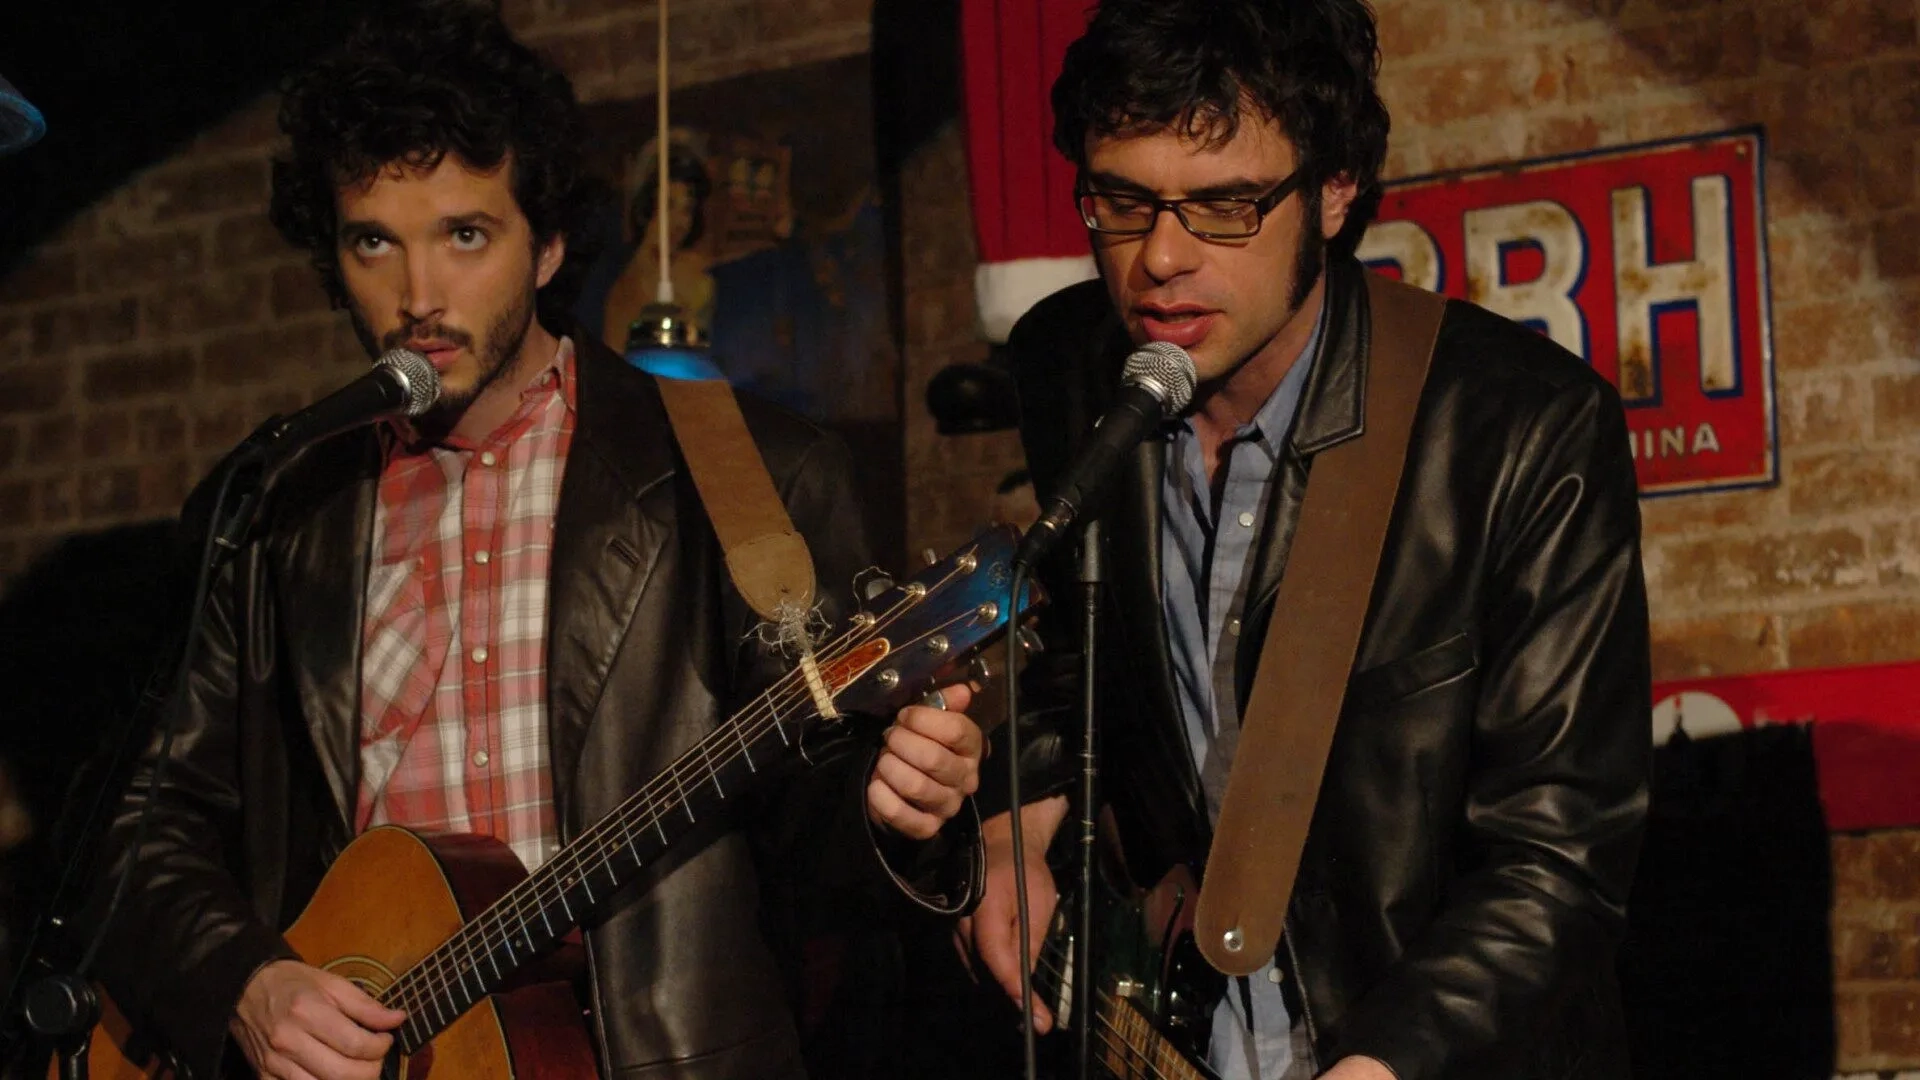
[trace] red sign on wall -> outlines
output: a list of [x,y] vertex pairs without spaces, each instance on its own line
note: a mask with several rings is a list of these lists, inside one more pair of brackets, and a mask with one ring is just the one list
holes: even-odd
[[1626,406],[1638,478],[1644,495],[1770,484],[1778,480],[1762,173],[1763,137],[1757,128],[1399,181],[1389,185],[1381,210],[1358,251],[1363,262],[1413,284],[1472,302],[1545,333],[1614,382]]
[[1829,828],[1836,831],[1920,826],[1920,713],[1920,661],[1838,668],[1799,670],[1665,682],[1654,684],[1654,739],[1663,744],[1679,729],[1694,737],[1729,734],[1743,729],[1785,723],[1810,723],[1821,798]]

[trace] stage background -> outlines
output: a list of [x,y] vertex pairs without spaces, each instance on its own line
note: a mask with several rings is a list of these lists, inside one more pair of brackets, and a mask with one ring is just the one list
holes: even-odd
[[[1774,487],[1652,500],[1644,505],[1657,675],[1666,680],[1920,658],[1920,93],[1920,39],[1913,0],[1683,0],[1380,0],[1385,95],[1395,117],[1389,172],[1399,177],[1762,124],[1768,135],[1766,190],[1781,476]],[[275,101],[263,82],[206,114],[190,139],[130,140],[143,121],[142,67],[94,74],[90,98],[54,85],[87,49],[73,24],[51,39],[21,30],[90,5],[80,0],[0,16],[0,68],[47,112],[54,135],[19,162],[72,138],[141,149],[33,229],[33,244],[0,251],[0,573],[16,579],[65,538],[170,513],[217,455],[268,413],[298,406],[357,373],[366,360],[318,291],[302,258],[283,246],[264,220]],[[941,438],[920,401],[928,379],[950,363],[988,358],[973,321],[975,253],[950,25],[959,5],[941,0],[683,0],[674,7],[675,84],[690,88],[836,60],[872,67],[881,212],[893,218],[891,333],[899,351],[902,482],[897,503],[872,507],[913,549],[950,547],[987,516],[990,492],[1020,462],[1011,433]],[[1829,837],[1836,1070],[1920,1068],[1920,830],[1896,827]],[[635,102],[652,92],[653,6],[624,0],[505,0],[512,25],[569,70],[590,103]],[[11,732],[28,732],[44,720],[12,704],[0,717]],[[0,204],[33,170],[0,163]]]

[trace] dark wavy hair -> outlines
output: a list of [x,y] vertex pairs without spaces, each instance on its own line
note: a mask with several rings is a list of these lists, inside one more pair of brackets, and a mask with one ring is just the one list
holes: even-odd
[[1308,172],[1307,199],[1310,220],[1318,213],[1320,185],[1336,176],[1349,176],[1359,188],[1342,231],[1327,244],[1334,257],[1350,257],[1379,205],[1390,118],[1375,86],[1380,59],[1373,13],[1365,0],[1102,0],[1084,35],[1071,44],[1052,92],[1055,146],[1078,166],[1085,167],[1087,137],[1143,134],[1171,129],[1194,135],[1204,146],[1216,146],[1235,136],[1244,106],[1280,123]]
[[389,6],[360,23],[342,48],[291,79],[284,88],[278,123],[292,141],[288,153],[274,162],[270,218],[287,241],[306,250],[336,308],[348,303],[338,261],[336,195],[342,188],[364,182],[392,163],[432,169],[449,153],[477,169],[493,169],[510,157],[514,199],[528,219],[537,245],[563,234],[569,243],[566,261],[537,297],[538,316],[551,331],[561,325],[589,258],[581,247],[589,208],[598,192],[584,171],[584,123],[570,83],[561,72],[513,38],[491,6],[468,0],[415,0]]

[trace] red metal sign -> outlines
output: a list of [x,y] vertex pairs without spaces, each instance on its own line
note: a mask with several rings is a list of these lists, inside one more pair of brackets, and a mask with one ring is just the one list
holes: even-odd
[[1811,723],[1820,794],[1829,829],[1839,831],[1920,825],[1920,684],[1920,661],[1840,668],[1801,670],[1667,682],[1654,685],[1654,736],[1662,744],[1679,728],[1697,739],[1777,723]]
[[1773,484],[1778,478],[1762,173],[1763,137],[1758,128],[1737,131],[1405,180],[1389,185],[1381,211],[1358,251],[1362,261],[1402,280],[1477,304],[1546,333],[1615,383],[1627,407],[1634,458],[1643,495]]

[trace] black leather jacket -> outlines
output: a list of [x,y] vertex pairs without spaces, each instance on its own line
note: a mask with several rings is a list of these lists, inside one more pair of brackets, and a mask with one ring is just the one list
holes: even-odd
[[[1624,1035],[1611,964],[1642,834],[1650,750],[1649,649],[1634,471],[1618,395],[1588,367],[1541,336],[1465,303],[1448,304],[1396,510],[1290,908],[1279,963],[1297,988],[1321,1066],[1353,1053],[1379,1058],[1402,1079],[1626,1077]],[[1101,686],[1102,779],[1134,878],[1150,885],[1174,862],[1203,860],[1211,836],[1199,782],[1180,721],[1160,603],[1162,442],[1150,439],[1127,464],[1103,508],[1110,553]],[[1249,578],[1235,682],[1244,702],[1273,611],[1274,598],[1315,454],[1361,433],[1368,363],[1367,296],[1357,263],[1330,267],[1327,328],[1274,482]],[[1043,493],[1115,388],[1129,342],[1098,281],[1057,292],[1023,318],[1010,339],[1026,453]],[[1075,760],[1073,709],[1049,711],[1071,683],[1037,662],[1029,671],[1024,773],[1037,791],[1061,789]],[[1071,552],[1041,571],[1056,596],[1073,595]],[[1071,670],[1072,616],[1047,635],[1068,645],[1052,664]]]
[[[314,447],[280,479],[259,531],[219,580],[163,792],[140,851],[129,850],[149,771],[141,767],[106,841],[103,882],[135,858],[134,883],[103,952],[102,977],[128,1015],[176,1049],[198,1077],[214,1077],[226,1046],[226,1023],[245,981],[264,962],[293,955],[278,931],[296,918],[328,863],[348,843],[357,772],[363,606],[380,449],[366,429]],[[918,869],[908,890],[883,859],[863,813],[871,750],[846,741],[805,769],[797,759],[739,804],[733,822],[687,842],[656,873],[606,904],[585,936],[601,1065],[610,1076],[715,1080],[801,1076],[785,949],[808,927],[836,918],[864,920],[922,907],[949,912],[963,908],[976,889],[977,819],[969,807],[936,842],[948,857],[889,842],[888,857]],[[655,382],[584,336],[577,336],[577,418],[554,527],[547,662],[553,788],[563,840],[593,824],[775,676],[780,663],[749,643],[753,615],[734,591],[670,431]],[[742,408],[794,523],[809,543],[829,615],[847,612],[853,574],[870,564],[843,443],[795,416],[743,397]]]

